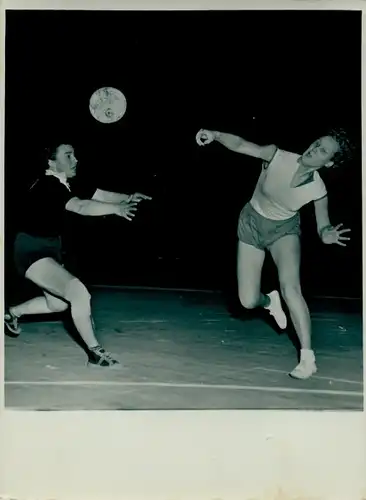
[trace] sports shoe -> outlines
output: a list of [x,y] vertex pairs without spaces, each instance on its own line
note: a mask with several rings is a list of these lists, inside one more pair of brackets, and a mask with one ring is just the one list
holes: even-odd
[[281,305],[281,301],[280,296],[278,291],[274,290],[267,295],[270,299],[270,303],[269,306],[265,307],[269,312],[271,316],[273,316],[276,322],[281,329],[285,329],[287,325],[287,319]]
[[297,379],[305,380],[309,378],[317,372],[317,367],[316,365],[314,352],[312,350],[308,350],[302,349],[301,354],[300,362],[290,374],[289,373],[290,377]]
[[5,332],[8,336],[14,337],[18,337],[21,332],[21,329],[18,324],[18,317],[11,313],[9,309],[8,308],[5,312],[4,316]]
[[110,353],[105,351],[100,345],[89,349],[88,362],[88,366],[95,367],[106,367],[115,368],[120,367],[120,363],[115,359],[114,359]]

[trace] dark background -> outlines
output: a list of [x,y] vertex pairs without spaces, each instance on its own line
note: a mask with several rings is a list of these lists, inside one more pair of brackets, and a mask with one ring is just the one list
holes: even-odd
[[[215,143],[205,148],[196,146],[195,135],[199,128],[209,128],[236,134],[259,143],[275,143],[281,148],[300,153],[330,126],[346,126],[360,142],[361,116],[361,13],[349,11],[222,11],[190,12],[6,11],[6,101],[5,160],[6,276],[8,293],[17,283],[12,267],[10,250],[16,230],[16,217],[27,208],[22,205],[22,194],[45,166],[40,163],[39,152],[53,139],[74,144],[81,174],[96,181],[98,187],[121,192],[146,192],[155,198],[145,203],[132,224],[118,217],[98,218],[77,217],[70,226],[73,258],[69,262],[70,267],[90,284],[136,285],[217,289],[235,294],[236,223],[240,210],[251,195],[260,171],[259,161],[229,151]],[[362,288],[361,269],[361,156],[342,170],[322,173],[329,192],[331,221],[352,228],[352,239],[347,248],[323,245],[317,237],[313,206],[302,209],[303,247],[303,287],[308,296],[360,297]],[[89,113],[89,98],[96,89],[103,86],[118,87],[127,97],[127,113],[117,124],[99,124]],[[272,262],[268,259],[263,280],[264,289],[271,287],[276,277]]]

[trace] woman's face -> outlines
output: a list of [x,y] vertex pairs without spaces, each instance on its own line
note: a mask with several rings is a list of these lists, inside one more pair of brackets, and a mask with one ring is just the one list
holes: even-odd
[[330,167],[334,164],[332,160],[335,153],[339,151],[339,146],[336,140],[329,136],[325,136],[320,138],[312,144],[304,153],[301,158],[302,163],[306,166],[310,168],[314,168],[318,169],[325,166]]
[[76,176],[76,167],[78,162],[75,156],[73,147],[70,145],[61,144],[58,148],[55,156],[55,160],[49,160],[49,165],[53,166],[58,172],[64,172],[68,178]]

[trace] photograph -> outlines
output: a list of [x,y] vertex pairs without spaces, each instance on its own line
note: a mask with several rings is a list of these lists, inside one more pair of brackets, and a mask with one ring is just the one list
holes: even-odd
[[364,406],[362,304],[362,50],[362,11],[350,10],[5,10],[4,247],[4,410],[66,411],[187,410],[290,410],[362,412]]

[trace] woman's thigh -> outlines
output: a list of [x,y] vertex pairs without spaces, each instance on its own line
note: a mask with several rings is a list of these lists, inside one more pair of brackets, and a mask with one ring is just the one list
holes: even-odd
[[299,236],[294,234],[290,234],[279,239],[271,245],[269,249],[278,271],[279,280],[282,287],[287,286],[300,286],[300,271],[301,249]]
[[47,257],[39,260],[31,265],[26,272],[25,277],[47,292],[57,297],[64,298],[66,297],[68,287],[71,281],[77,279],[61,265],[51,258]]
[[259,297],[260,291],[262,269],[265,257],[265,251],[248,244],[239,241],[238,245],[237,262],[237,274],[239,293],[242,296],[255,298]]

